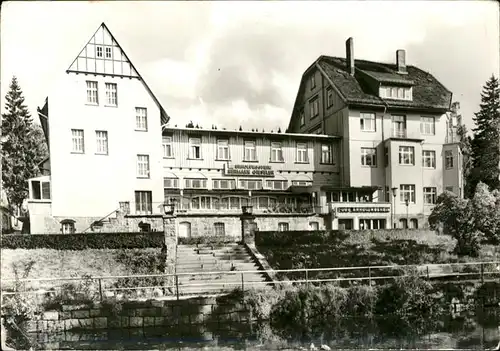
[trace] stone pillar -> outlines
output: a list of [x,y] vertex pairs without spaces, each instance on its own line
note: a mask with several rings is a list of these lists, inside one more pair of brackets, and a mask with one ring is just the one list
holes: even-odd
[[[165,247],[161,250],[165,256],[165,264],[164,273],[169,274],[176,274],[176,265],[177,243],[177,238],[176,215],[171,214],[163,216],[164,240]],[[166,286],[171,287],[170,291],[172,294],[176,294],[175,277],[167,277]]]
[[256,229],[255,216],[251,214],[245,214],[245,213],[240,216],[241,221],[241,225],[242,243],[245,243],[249,245],[254,245],[255,243],[255,231]]

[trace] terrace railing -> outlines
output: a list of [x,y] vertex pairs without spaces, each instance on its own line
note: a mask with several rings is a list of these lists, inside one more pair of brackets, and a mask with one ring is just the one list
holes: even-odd
[[[216,294],[227,292],[239,288],[243,290],[250,287],[267,286],[279,286],[307,284],[315,285],[330,282],[351,282],[356,281],[372,285],[380,281],[389,281],[399,277],[408,276],[410,270],[428,280],[445,279],[455,281],[488,281],[500,279],[500,261],[484,262],[416,265],[400,265],[299,269],[277,270],[270,271],[277,279],[273,281],[264,281],[257,276],[265,272],[261,270],[249,271],[185,272],[187,273],[123,276],[105,276],[87,277],[22,279],[18,280],[10,279],[1,279],[3,298],[17,293],[47,295],[55,295],[69,288],[76,295],[85,293],[97,301],[112,297],[120,299],[165,298],[178,299],[185,295]],[[13,291],[15,286],[23,285],[21,290]]]

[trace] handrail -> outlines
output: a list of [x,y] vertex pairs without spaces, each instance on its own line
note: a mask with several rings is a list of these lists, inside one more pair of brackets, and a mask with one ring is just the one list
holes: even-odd
[[414,267],[424,269],[427,267],[437,267],[455,266],[459,265],[463,266],[480,265],[500,265],[500,261],[491,261],[487,262],[475,262],[459,263],[439,264],[409,265],[397,265],[375,266],[334,267],[328,268],[310,268],[292,269],[270,270],[259,270],[233,271],[185,272],[173,273],[129,275],[105,276],[90,276],[86,278],[78,277],[47,278],[21,279],[0,279],[1,282],[12,282],[17,281],[21,282],[52,281],[63,281],[94,279],[114,279],[137,278],[168,277],[180,276],[221,275],[252,274],[273,273],[282,272],[286,273],[299,272],[316,272],[329,271],[333,272],[338,271],[350,271],[370,269],[384,269],[397,268],[401,269]]
[[97,222],[103,221],[104,220],[114,213],[115,213],[121,208],[118,208],[114,210],[102,218],[98,220],[93,222],[90,226],[81,232],[82,233],[86,232],[88,229],[92,228],[93,224]]

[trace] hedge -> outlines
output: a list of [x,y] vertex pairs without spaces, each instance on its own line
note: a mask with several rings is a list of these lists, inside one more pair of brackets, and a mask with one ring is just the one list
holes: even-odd
[[61,250],[109,249],[157,248],[161,248],[164,243],[164,232],[151,232],[149,233],[105,233],[71,234],[67,235],[55,234],[18,235],[2,235],[1,246],[2,249],[37,249],[41,248]]
[[289,246],[319,244],[333,244],[337,242],[364,243],[374,240],[413,240],[420,242],[431,244],[440,244],[450,240],[448,236],[438,236],[435,232],[425,229],[408,230],[402,229],[381,229],[377,230],[350,230],[310,231],[306,230],[300,231],[285,231],[281,232],[275,231],[257,231],[255,235],[255,241],[257,246],[266,247],[279,246],[277,247]]

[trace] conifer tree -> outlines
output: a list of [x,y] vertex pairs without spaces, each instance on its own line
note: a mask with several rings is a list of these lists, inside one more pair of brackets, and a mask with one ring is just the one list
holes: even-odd
[[2,148],[1,152],[2,156],[2,187],[4,190],[11,210],[15,209],[20,210],[23,202],[28,196],[28,179],[37,176],[39,171],[38,165],[42,160],[44,156],[40,151],[40,134],[34,125],[26,105],[24,103],[24,98],[16,77],[13,77],[11,82],[9,91],[6,95],[6,113],[2,114],[2,135],[1,142]]
[[500,184],[499,179],[500,172],[499,168],[500,162],[500,91],[498,79],[492,76],[486,83],[481,94],[481,98],[480,111],[476,113],[473,119],[477,127],[473,129],[474,137],[472,144],[473,168],[470,186],[473,190],[480,181],[486,184],[491,189],[498,189]]

